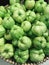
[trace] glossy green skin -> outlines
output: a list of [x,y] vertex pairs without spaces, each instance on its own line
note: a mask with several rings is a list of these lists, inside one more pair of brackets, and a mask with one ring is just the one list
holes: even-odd
[[3,51],[5,41],[4,38],[0,38],[0,55]]
[[41,16],[38,12],[36,15],[36,20],[39,21],[41,17]]
[[[14,10],[13,17],[16,22],[21,23],[25,20],[26,14],[25,16],[25,11],[22,9],[17,9],[15,12]],[[17,15],[16,16],[16,14],[17,14]]]
[[26,50],[30,48],[32,44],[32,42],[30,38],[26,36],[24,36],[20,38],[18,42],[18,47],[22,50]]
[[32,31],[35,35],[40,36],[41,36],[45,33],[47,29],[46,25],[42,22],[37,21],[32,27]]
[[43,37],[35,37],[33,41],[33,44],[35,48],[39,49],[42,48],[40,49],[45,48],[46,44],[47,43],[45,38]]
[[47,30],[43,35],[45,38],[48,38],[49,34]]
[[14,26],[15,22],[12,17],[8,16],[9,17],[5,17],[2,24],[6,29],[10,29]]
[[17,49],[15,53],[14,57],[17,63],[24,63],[28,60],[29,56],[29,51],[27,50],[23,51],[19,49]]
[[44,60],[45,55],[42,49],[38,50],[37,49],[34,49],[30,50],[30,60],[33,62],[40,62]]
[[7,11],[10,16],[12,14],[9,9]]
[[4,36],[5,32],[5,28],[1,25],[0,26],[0,37]]
[[10,34],[5,34],[4,37],[6,40],[11,40],[12,39]]
[[20,8],[20,4],[18,3],[16,3],[14,4],[10,6],[9,5],[9,10],[11,11],[12,15],[14,11],[18,9],[16,8]]
[[19,0],[9,0],[10,4],[12,5],[16,3],[19,3],[21,1]]
[[46,45],[45,49],[44,47],[44,52],[46,56],[49,56],[49,41]]
[[10,13],[6,13],[4,19],[6,17],[10,17]]
[[47,5],[44,10],[44,14],[49,14],[49,5]]
[[20,3],[20,0],[16,0],[16,3]]
[[5,17],[10,17],[12,14],[9,9],[8,11],[7,9],[7,14],[6,12]]
[[21,5],[23,10],[26,11],[26,8],[24,4]]
[[8,13],[8,15],[12,15],[11,8],[12,4],[11,6],[7,6],[6,8],[7,12],[5,15],[5,17]]
[[13,46],[16,47],[18,46],[18,42],[15,38],[12,42]]
[[32,22],[34,22],[35,18],[36,20],[36,16],[35,12],[34,12],[30,10],[29,9],[26,13],[26,20]]
[[24,5],[21,5],[20,3],[16,3],[12,5],[9,7],[9,9],[12,13],[18,9],[23,9],[25,11],[26,10]]
[[15,24],[11,30],[11,35],[13,39],[18,39],[24,35],[24,32],[22,28],[16,25]]
[[44,10],[47,5],[48,4],[44,1],[41,0],[37,1],[36,2],[35,7],[35,11],[40,12],[44,12]]
[[14,49],[13,51],[13,46],[11,44],[7,43],[6,45],[5,43],[5,47],[4,45],[3,51],[1,55],[3,57],[6,59],[8,59],[13,56],[14,52],[13,54]]
[[6,8],[5,10],[4,6],[0,6],[0,17],[3,17],[3,19],[6,13]]
[[21,26],[25,32],[29,31],[31,28],[31,23],[29,21],[26,21],[22,22]]
[[35,5],[35,1],[33,0],[26,0],[25,3],[26,10],[27,9],[33,9],[34,5]]
[[10,30],[7,30],[4,36],[5,39],[8,40],[12,40],[12,37],[10,33]]

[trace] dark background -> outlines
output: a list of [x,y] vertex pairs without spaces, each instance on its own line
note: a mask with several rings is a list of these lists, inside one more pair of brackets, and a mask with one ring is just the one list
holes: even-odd
[[[0,5],[5,5],[9,4],[9,0],[0,0]],[[44,0],[48,2],[49,0]]]

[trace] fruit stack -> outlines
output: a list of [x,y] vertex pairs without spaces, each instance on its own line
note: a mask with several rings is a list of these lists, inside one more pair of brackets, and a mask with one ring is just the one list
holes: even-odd
[[49,4],[43,0],[36,0],[38,1],[32,0],[25,0],[22,5],[20,2],[20,0],[9,0],[9,4],[10,3],[7,7],[3,6],[0,6],[0,56],[1,56],[6,59],[10,59],[15,61],[13,62],[20,63],[24,63],[28,62],[29,59],[30,61],[31,62],[37,63],[43,61],[45,57],[49,56]]

